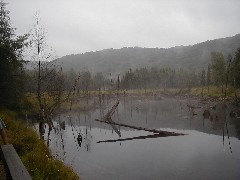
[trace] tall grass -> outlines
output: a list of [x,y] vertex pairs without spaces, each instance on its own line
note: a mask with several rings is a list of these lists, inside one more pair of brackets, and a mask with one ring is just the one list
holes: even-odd
[[[203,96],[219,97],[224,96],[225,92],[225,87],[223,93],[221,87],[211,86],[208,88],[209,87],[204,87],[203,90]],[[228,97],[234,97],[235,95],[235,91],[237,95],[240,93],[240,89],[234,90],[234,87],[230,86],[229,86],[227,90],[227,93],[226,93]],[[198,88],[192,88],[190,93],[191,95],[200,96],[202,95],[202,88],[200,87],[196,87]]]
[[34,129],[28,126],[27,124],[20,120],[14,112],[7,110],[0,110],[0,116],[4,121],[7,127],[7,133],[9,141],[13,145],[27,169],[31,175],[33,179],[38,180],[46,180],[44,179],[52,180],[59,179],[57,180],[79,179],[78,175],[69,167],[65,166],[61,161],[54,159],[51,155],[51,153],[45,144],[43,140],[40,140],[37,134]]

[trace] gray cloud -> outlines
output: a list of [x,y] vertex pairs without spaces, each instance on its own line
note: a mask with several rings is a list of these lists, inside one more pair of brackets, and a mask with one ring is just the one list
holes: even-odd
[[55,48],[58,56],[75,53],[80,53],[88,51],[94,51],[109,48],[118,48],[131,46],[152,47],[169,47],[179,45],[188,45],[212,39],[230,36],[240,33],[240,25],[239,21],[240,13],[240,0],[203,0],[199,1],[187,0],[95,0],[53,0],[49,1],[45,0],[40,1],[34,0],[7,0],[13,26],[17,28],[17,33],[21,34],[28,32],[33,22],[33,16],[36,11],[40,11],[41,18],[44,25],[48,32],[48,43]]

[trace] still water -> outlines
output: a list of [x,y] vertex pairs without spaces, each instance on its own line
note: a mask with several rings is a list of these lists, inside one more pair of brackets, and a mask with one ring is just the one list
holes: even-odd
[[[176,136],[160,137],[145,131],[132,129],[125,127],[115,126],[95,121],[95,119],[102,119],[112,107],[116,103],[116,99],[99,100],[96,98],[83,102],[95,107],[91,110],[85,111],[76,110],[65,113],[63,113],[54,119],[55,130],[45,132],[45,138],[54,155],[70,166],[79,174],[82,179],[157,179],[240,179],[240,119],[229,115],[232,108],[230,105],[217,105],[201,102],[199,100],[178,98],[160,97],[141,98],[131,97],[121,98],[115,113],[111,116],[114,122],[146,128],[187,134],[182,136]],[[204,110],[208,110],[204,118],[203,114]],[[82,102],[86,100],[79,100]]]

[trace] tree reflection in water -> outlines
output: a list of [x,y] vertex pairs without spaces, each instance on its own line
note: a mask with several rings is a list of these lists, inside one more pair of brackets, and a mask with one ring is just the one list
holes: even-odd
[[[228,124],[229,123],[227,120],[227,105],[224,103],[218,103],[209,108],[204,110],[203,115],[203,127],[204,125],[204,120],[207,119],[211,121],[213,129],[222,129],[223,150],[225,151],[225,145],[226,147],[225,140],[225,136],[227,136],[228,144],[229,149],[232,154],[232,150],[230,138]],[[231,118],[231,114],[229,114],[230,116]],[[225,133],[226,131],[226,135]]]

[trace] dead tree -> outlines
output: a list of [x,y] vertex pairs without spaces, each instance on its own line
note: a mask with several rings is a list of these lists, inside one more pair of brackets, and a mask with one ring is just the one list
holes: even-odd
[[[131,125],[124,124],[120,123],[115,123],[117,122],[112,121],[111,117],[114,113],[118,106],[119,102],[118,100],[113,106],[109,112],[107,113],[103,119],[104,120],[95,119],[95,121],[99,121],[98,122],[110,124],[111,126],[115,125],[121,126],[134,129],[139,130],[147,131],[150,132],[158,134],[162,136],[177,136],[184,135],[186,134],[172,132],[164,131],[153,129],[151,129],[140,127],[135,126]],[[115,131],[116,127],[114,126],[115,128],[113,128]],[[115,133],[119,134],[118,133],[118,132]]]
[[39,15],[35,14],[33,28],[31,31],[31,42],[32,60],[37,63],[33,66],[36,71],[36,75],[35,79],[37,83],[36,92],[36,96],[38,104],[39,110],[39,131],[42,136],[44,132],[44,124],[47,123],[51,129],[53,125],[52,124],[51,117],[53,113],[60,105],[63,99],[65,99],[63,92],[64,77],[62,72],[62,68],[52,61],[56,58],[54,55],[52,48],[48,48],[46,40],[46,32],[42,25],[41,26]]

